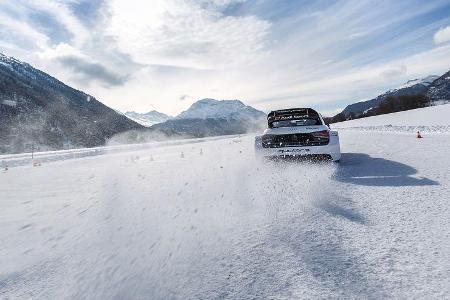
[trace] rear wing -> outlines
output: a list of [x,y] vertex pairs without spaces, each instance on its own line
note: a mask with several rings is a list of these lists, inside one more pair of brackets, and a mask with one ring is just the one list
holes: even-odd
[[272,111],[268,114],[267,119],[269,128],[272,128],[272,124],[277,121],[284,120],[292,120],[304,118],[317,118],[321,119],[319,113],[314,110],[310,108],[294,108],[290,109],[286,109],[282,110]]

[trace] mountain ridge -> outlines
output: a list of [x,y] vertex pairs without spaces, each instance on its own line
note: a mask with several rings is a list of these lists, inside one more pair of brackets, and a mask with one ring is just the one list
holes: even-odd
[[426,94],[426,95],[429,99],[435,103],[445,103],[450,102],[450,71],[448,71],[441,76],[432,83],[429,88]]
[[195,102],[186,110],[180,113],[175,119],[205,119],[209,118],[222,119],[240,119],[247,118],[256,119],[266,115],[265,113],[245,104],[240,100],[218,100],[210,98],[205,98]]
[[[349,105],[341,112],[345,117],[349,117],[352,114],[358,115],[376,107],[386,99],[387,97],[392,96],[414,95],[424,93],[427,91],[429,85],[435,80],[440,77],[436,75],[431,75],[421,79],[417,79],[409,80],[408,82],[397,88],[389,90],[381,94],[376,97],[369,100],[361,101]],[[430,78],[433,81],[429,82]]]
[[422,106],[435,105],[450,102],[450,71],[441,76],[430,75],[420,79],[412,79],[397,88],[389,90],[369,100],[361,101],[348,105],[338,114],[328,119],[332,122],[335,122],[367,116],[387,113],[390,111],[400,111]]
[[52,150],[82,147],[91,147],[104,145],[107,140],[116,134],[130,130],[141,129],[142,126],[120,114],[102,103],[92,96],[69,86],[61,81],[42,71],[33,67],[29,64],[0,53],[0,153],[15,153],[28,151],[32,148],[38,150]]
[[245,105],[241,100],[217,100],[209,98],[205,98],[195,102],[187,109],[174,118],[162,123],[156,124],[150,127],[151,130],[160,132],[166,135],[201,137],[220,135],[241,134],[249,132],[255,132],[262,129],[265,124],[266,114],[250,106]]
[[145,113],[140,113],[133,111],[128,111],[124,113],[125,116],[138,123],[146,127],[150,127],[155,124],[162,123],[168,120],[174,118],[158,111],[154,110],[153,110]]

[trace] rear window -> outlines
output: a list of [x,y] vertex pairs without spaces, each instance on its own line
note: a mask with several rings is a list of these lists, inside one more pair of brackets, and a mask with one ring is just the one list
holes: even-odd
[[299,118],[301,119],[283,120],[275,121],[271,123],[271,127],[273,128],[284,127],[290,127],[305,126],[322,125],[320,119],[318,118]]

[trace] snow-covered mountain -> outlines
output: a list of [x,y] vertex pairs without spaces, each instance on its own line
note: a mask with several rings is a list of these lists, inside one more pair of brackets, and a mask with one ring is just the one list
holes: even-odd
[[237,134],[260,131],[265,125],[266,117],[265,113],[245,104],[238,100],[225,100],[203,99],[196,102],[187,110],[181,113],[175,118],[162,123],[153,125],[151,129],[165,134],[169,136],[181,136],[200,137],[224,135]]
[[157,124],[162,123],[172,118],[172,117],[160,112],[156,111],[157,110],[152,110],[152,111],[145,113],[138,113],[133,111],[129,111],[124,114],[126,116],[132,120],[146,127],[150,127],[153,125]]
[[407,81],[405,84],[401,85],[398,89],[392,90],[393,91],[405,88],[408,88],[413,86],[417,84],[422,84],[420,85],[428,86],[432,83],[437,79],[440,77],[437,75],[430,75],[426,77],[419,79],[415,79]]
[[187,110],[179,114],[176,118],[179,119],[221,119],[232,120],[255,119],[265,117],[265,113],[245,104],[239,100],[225,100],[203,99],[196,102]]
[[449,103],[450,101],[450,71],[449,71],[434,81],[430,85],[426,94],[429,99],[436,104]]
[[341,113],[343,116],[348,117],[352,115],[357,116],[367,112],[373,109],[378,107],[383,101],[389,97],[411,96],[414,95],[425,95],[429,89],[433,84],[440,76],[435,75],[431,75],[420,79],[416,79],[410,80],[396,89],[392,89],[380,95],[375,98],[365,101],[358,102],[347,106]]
[[98,101],[94,97],[70,87],[60,81],[41,71],[34,68],[28,64],[11,57],[6,56],[0,53],[0,153],[31,151],[31,147],[44,149],[59,149],[77,147],[90,147],[103,145],[107,139],[119,133],[143,127]]

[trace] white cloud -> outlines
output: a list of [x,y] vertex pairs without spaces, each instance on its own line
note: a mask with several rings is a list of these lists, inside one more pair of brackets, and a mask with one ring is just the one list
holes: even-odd
[[60,43],[54,47],[50,47],[46,49],[42,52],[38,54],[42,59],[49,60],[49,61],[57,59],[63,57],[67,56],[71,56],[80,58],[85,59],[89,59],[87,55],[83,54],[81,51],[66,43]]
[[191,0],[192,3],[195,3],[211,7],[219,8],[224,7],[235,4],[242,3],[246,2],[248,0]]
[[[157,64],[170,65],[200,69],[211,69],[229,67],[252,63],[264,54],[265,38],[270,28],[270,24],[253,16],[240,17],[224,16],[218,9],[209,9],[197,1],[173,0],[154,0],[150,3],[137,0],[112,0],[109,4],[111,19],[110,25],[107,29],[107,33],[115,38],[120,50],[131,55],[133,59],[144,64]],[[207,1],[221,6],[237,1],[225,0]]]
[[330,117],[334,116],[339,113],[343,111],[342,110],[346,107],[340,107],[330,110],[321,110],[321,114],[325,117]]
[[69,74],[66,74],[70,79],[87,87],[93,83],[100,84],[108,88],[112,86],[116,86],[123,85],[129,78],[128,74],[112,70],[104,65],[101,61],[96,60],[68,44],[64,43],[60,43],[56,47],[50,48],[37,55],[44,61],[46,61],[52,64],[57,64],[62,67],[63,70],[70,70]]
[[[40,32],[27,23],[10,16],[4,13],[0,9],[0,36],[1,34],[0,41],[6,38],[8,43],[11,44],[11,48],[19,49],[23,47],[27,47],[31,50],[41,49],[45,49],[48,45],[49,38],[44,34]],[[14,46],[14,43],[19,44]]]
[[434,34],[434,42],[437,44],[442,44],[447,42],[450,41],[450,26],[446,26],[448,27],[442,28]]
[[385,69],[385,70],[381,72],[381,76],[387,80],[391,80],[396,79],[403,76],[407,73],[407,67],[404,65],[399,65],[397,66],[389,67]]
[[[298,85],[287,85],[270,94],[268,101],[260,101],[256,100],[255,104],[267,110],[276,107],[290,106],[295,102],[313,106],[319,104],[345,99],[353,99],[353,101],[359,101],[368,98],[374,97],[384,92],[388,89],[399,86],[403,83],[412,78],[418,78],[432,74],[439,75],[449,70],[450,62],[450,45],[446,45],[427,51],[417,54],[383,63],[369,64],[363,67],[347,68],[341,72],[335,72],[319,80],[315,78],[303,81]],[[386,77],[379,75],[388,70],[394,70],[402,72],[405,71],[402,76],[398,73],[388,81]],[[406,69],[401,66],[408,66]]]

